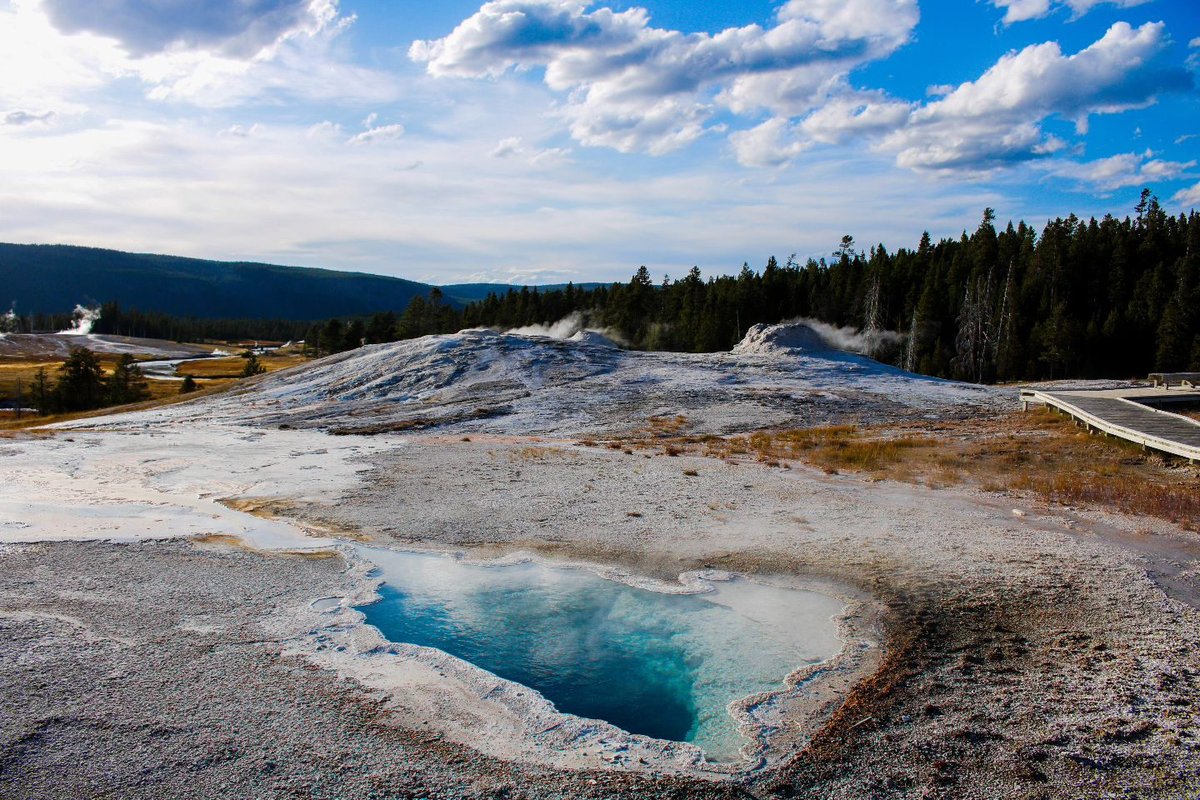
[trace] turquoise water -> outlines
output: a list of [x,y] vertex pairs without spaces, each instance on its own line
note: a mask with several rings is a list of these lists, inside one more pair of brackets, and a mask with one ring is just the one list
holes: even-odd
[[744,742],[727,707],[732,700],[779,688],[790,671],[832,657],[841,647],[831,618],[843,608],[838,600],[817,593],[768,587],[741,580],[714,584],[715,591],[697,595],[668,595],[605,580],[588,571],[529,563],[509,566],[468,565],[446,556],[368,549],[364,555],[378,565],[384,582],[379,602],[359,608],[388,640],[437,648],[500,676],[535,689],[563,712],[607,721],[629,732],[699,745],[712,760],[733,760]]

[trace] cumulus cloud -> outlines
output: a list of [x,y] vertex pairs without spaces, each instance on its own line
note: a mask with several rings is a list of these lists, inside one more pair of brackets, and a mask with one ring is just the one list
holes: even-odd
[[1196,166],[1197,161],[1175,162],[1154,158],[1151,151],[1143,153],[1126,153],[1087,162],[1061,161],[1047,164],[1048,173],[1053,176],[1071,179],[1105,191],[1145,185],[1152,182],[1174,179],[1187,170]]
[[1160,92],[1189,89],[1193,81],[1185,69],[1162,69],[1155,65],[1155,56],[1164,48],[1166,35],[1163,23],[1147,23],[1136,29],[1120,21],[1110,27],[1103,37],[1078,53],[1066,56],[1056,42],[1039,43],[1005,55],[977,79],[954,86],[930,87],[934,99],[921,103],[902,102],[878,91],[857,91],[844,82],[829,88],[826,102],[794,124],[775,120],[739,137],[736,150],[744,164],[771,165],[800,151],[806,143],[837,144],[856,139],[869,141],[876,150],[894,155],[897,165],[916,170],[981,172],[1001,166],[1050,156],[1066,149],[1069,143],[1044,131],[1042,125],[1051,116],[1073,121],[1079,134],[1086,133],[1090,115],[1116,113],[1153,104]]
[[513,136],[502,139],[490,152],[490,157],[496,159],[519,159],[530,165],[542,167],[556,165],[569,159],[571,152],[568,148],[543,148],[531,147],[525,144],[523,138],[519,136]]
[[328,120],[324,120],[307,128],[305,132],[305,137],[311,140],[328,142],[338,140],[342,137],[342,127],[338,124]]
[[[348,139],[349,144],[367,144],[398,139],[404,135],[405,129],[402,124],[397,123],[372,127]],[[374,123],[373,115],[367,119]]]
[[[1064,54],[1056,42],[1039,43],[1005,55],[977,79],[954,86],[930,87],[931,101],[911,103],[892,98],[883,92],[855,90],[844,80],[827,87],[823,104],[794,123],[780,116],[733,137],[736,155],[745,166],[770,166],[788,161],[810,144],[836,144],[863,139],[880,152],[892,154],[899,166],[915,170],[981,172],[1009,164],[1044,158],[1065,151],[1069,143],[1044,131],[1043,123],[1053,116],[1073,121],[1079,134],[1086,133],[1090,115],[1116,113],[1153,104],[1160,92],[1191,88],[1192,80],[1184,68],[1162,69],[1154,61],[1166,43],[1163,23],[1148,23],[1136,28],[1118,21],[1094,44],[1073,55]],[[1152,173],[1131,180],[1148,180],[1156,167],[1145,165]],[[1067,168],[1066,176],[1087,178]]]
[[1172,202],[1178,206],[1185,209],[1190,209],[1200,207],[1200,182],[1179,191],[1172,197]]
[[508,137],[500,141],[491,153],[492,158],[508,158],[519,154],[522,150],[522,139],[518,136],[513,137]]
[[833,144],[857,136],[871,136],[889,132],[904,124],[914,109],[913,104],[889,99],[881,92],[847,92],[833,98],[822,107],[805,118],[799,127],[805,136],[814,141]]
[[189,0],[43,0],[43,7],[52,23],[64,33],[89,33],[114,39],[131,55],[144,56],[172,49],[206,49],[238,57],[251,57],[284,39],[301,32],[312,32],[325,26],[337,16],[336,0],[208,0],[199,3]]
[[1081,17],[1099,5],[1112,5],[1122,8],[1129,8],[1149,2],[1149,0],[991,0],[993,6],[1005,10],[1004,23],[1009,24],[1045,17],[1055,10],[1066,8],[1070,10],[1073,18]]
[[223,137],[248,138],[256,133],[260,127],[255,123],[248,127],[239,124],[235,124],[218,132],[218,135]]
[[918,19],[916,0],[791,0],[779,8],[774,27],[750,25],[715,33],[685,33],[651,27],[648,13],[639,7],[620,12],[604,7],[591,10],[587,0],[492,0],[442,39],[413,42],[408,55],[434,76],[495,77],[512,70],[543,68],[545,85],[567,96],[561,112],[575,139],[587,145],[606,146],[625,152],[666,153],[702,137],[714,112],[722,106],[738,113],[760,108],[793,115],[816,107],[828,85],[862,64],[886,56],[908,41]]
[[1163,48],[1165,35],[1163,23],[1147,23],[1136,29],[1119,21],[1099,40],[1077,54],[1066,56],[1055,42],[1032,45],[1018,52],[1007,54],[977,80],[964,83],[942,98],[915,109],[904,124],[886,135],[878,146],[895,154],[899,165],[919,169],[983,169],[1014,161],[1026,160],[1061,151],[1066,143],[1042,132],[1041,122],[1053,115],[1075,121],[1078,133],[1086,133],[1088,116],[1150,106],[1161,91],[1189,89],[1192,80],[1184,70],[1158,69],[1152,59]]
[[88,110],[89,93],[121,80],[141,81],[148,99],[212,107],[227,107],[261,97],[382,103],[394,101],[398,93],[396,76],[344,62],[336,43],[355,18],[339,15],[337,0],[220,0],[210,3],[187,3],[177,0],[22,0],[7,8],[0,2],[0,108],[36,107],[55,110],[59,116],[76,116]]
[[[1038,44],[1005,55],[976,80],[956,85],[931,86],[926,102],[911,102],[852,87],[848,76],[854,68],[886,57],[910,40],[919,17],[916,0],[791,0],[779,7],[772,27],[750,25],[717,32],[688,34],[653,27],[645,9],[594,8],[588,0],[491,0],[442,39],[413,42],[408,55],[431,75],[469,78],[498,77],[513,71],[541,69],[545,85],[565,97],[555,112],[578,142],[625,152],[667,153],[725,127],[713,124],[720,110],[741,117],[758,117],[754,126],[729,133],[732,152],[743,165],[771,167],[788,163],[814,145],[865,140],[909,169],[979,171],[1061,153],[1069,143],[1042,130],[1050,116],[1073,120],[1080,135],[1086,133],[1089,117],[1149,106],[1160,92],[1190,88],[1193,80],[1184,68],[1158,68],[1154,60],[1167,41],[1163,23],[1113,24],[1101,39],[1076,54],[1066,55],[1055,41]],[[1056,0],[993,0],[1015,16],[1050,13]],[[1077,16],[1103,0],[1061,0]],[[513,148],[500,145],[494,155],[512,155]],[[1108,0],[1130,6],[1136,0]]]
[[744,166],[765,167],[775,167],[784,165],[801,153],[809,146],[797,140],[791,132],[789,123],[783,118],[777,117],[768,120],[752,129],[735,132],[729,137],[738,162]]

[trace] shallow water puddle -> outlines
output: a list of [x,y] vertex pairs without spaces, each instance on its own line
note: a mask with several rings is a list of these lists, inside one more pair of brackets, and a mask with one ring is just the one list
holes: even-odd
[[466,564],[447,556],[371,549],[364,553],[382,572],[381,601],[358,608],[388,640],[440,649],[506,679],[534,688],[563,712],[606,721],[631,733],[697,744],[713,760],[734,760],[744,742],[727,707],[733,700],[782,688],[785,677],[796,669],[831,658],[841,649],[832,617],[843,609],[840,601],[819,593],[768,587],[742,580],[712,583],[713,591],[700,594],[664,594],[607,580],[585,570],[530,563],[490,566]]

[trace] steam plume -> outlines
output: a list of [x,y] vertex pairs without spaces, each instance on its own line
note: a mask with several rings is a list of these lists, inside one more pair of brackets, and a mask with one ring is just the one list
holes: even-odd
[[873,356],[887,349],[900,345],[905,339],[903,334],[893,331],[878,329],[867,329],[861,330],[851,327],[839,327],[811,318],[795,318],[785,324],[802,324],[812,329],[832,348],[869,356]]
[[71,328],[58,332],[63,335],[78,335],[82,336],[91,334],[92,327],[95,322],[100,319],[100,308],[88,308],[77,303],[73,313],[73,324]]
[[571,313],[554,323],[529,325],[504,331],[505,333],[530,336],[543,336],[558,339],[569,339],[584,332],[598,333],[602,336],[623,347],[628,347],[627,343],[619,333],[611,328],[591,326],[587,315],[577,311]]

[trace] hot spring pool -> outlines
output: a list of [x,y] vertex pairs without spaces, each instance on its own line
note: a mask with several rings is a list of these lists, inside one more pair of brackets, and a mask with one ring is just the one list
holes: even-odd
[[738,698],[780,688],[789,672],[834,656],[841,647],[833,617],[843,609],[842,602],[824,594],[764,586],[744,580],[713,583],[713,592],[687,595],[665,594],[610,581],[585,570],[532,563],[497,566],[465,564],[449,556],[398,552],[369,548],[363,554],[378,566],[384,581],[379,602],[358,607],[388,640],[437,648],[509,680],[536,689],[562,712],[603,720],[632,733],[696,744],[714,761],[736,759],[744,740],[726,706]]

